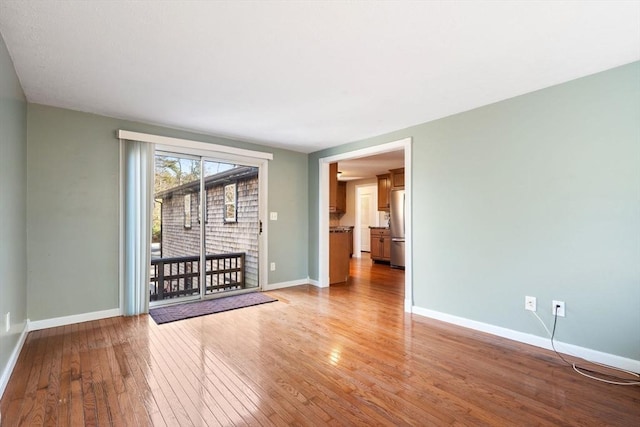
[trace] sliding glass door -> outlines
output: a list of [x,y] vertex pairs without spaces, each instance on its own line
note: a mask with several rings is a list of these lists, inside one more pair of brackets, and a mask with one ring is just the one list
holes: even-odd
[[257,167],[236,165],[203,158],[205,197],[206,202],[204,207],[205,217],[204,241],[206,270],[206,281],[205,296],[230,291],[239,291],[245,289],[256,289],[258,285],[258,240],[260,231],[259,208],[259,176]]
[[156,305],[225,294],[254,290],[259,287],[258,272],[258,245],[260,229],[259,208],[259,171],[257,167],[240,165],[197,156],[159,151],[155,156],[155,175],[150,277],[150,305]]

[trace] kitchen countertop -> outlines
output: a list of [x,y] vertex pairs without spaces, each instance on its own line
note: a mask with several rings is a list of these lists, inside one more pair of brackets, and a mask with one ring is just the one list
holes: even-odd
[[353,226],[331,226],[329,230],[330,233],[341,233],[352,232],[354,228]]
[[389,227],[387,226],[369,226],[370,229],[389,229]]

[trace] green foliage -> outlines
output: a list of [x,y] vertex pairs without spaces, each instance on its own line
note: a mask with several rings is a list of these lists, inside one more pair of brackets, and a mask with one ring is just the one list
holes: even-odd
[[183,184],[199,180],[201,172],[200,160],[188,159],[167,156],[155,155],[155,193],[179,186]]

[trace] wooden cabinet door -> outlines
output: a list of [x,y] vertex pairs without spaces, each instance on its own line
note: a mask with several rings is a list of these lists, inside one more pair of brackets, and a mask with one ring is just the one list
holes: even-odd
[[378,182],[377,186],[378,198],[378,211],[389,211],[390,203],[389,205],[390,188],[391,190],[390,174],[386,174],[377,176]]
[[338,180],[337,182],[338,163],[331,163],[329,166],[329,212],[337,212],[337,188]]
[[390,261],[391,257],[391,238],[389,237],[383,237],[383,242],[381,243],[382,249],[382,258],[385,260]]
[[329,166],[329,213],[346,213],[346,182],[338,181],[338,163],[331,163]]
[[381,250],[382,248],[380,242],[380,235],[377,231],[379,230],[371,230],[370,237],[370,255],[373,260],[380,259],[382,256]]
[[404,168],[397,168],[399,169],[394,169],[390,170],[391,183],[391,187],[395,189],[400,188],[404,188],[405,186],[404,172]]
[[348,280],[349,272],[349,247],[348,240],[351,233],[341,232],[329,232],[329,280],[330,284],[344,282]]
[[336,207],[335,212],[342,213],[346,212],[346,191],[347,183],[342,181],[337,181]]
[[391,244],[391,240],[390,235],[388,229],[371,229],[371,242],[370,255],[372,260],[377,261],[390,261]]

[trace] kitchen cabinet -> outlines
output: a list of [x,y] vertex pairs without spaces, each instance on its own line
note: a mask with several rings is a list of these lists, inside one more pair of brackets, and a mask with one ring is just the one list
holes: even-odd
[[336,209],[336,213],[346,213],[346,196],[347,190],[346,191],[347,183],[343,181],[338,181],[337,186]]
[[377,175],[377,181],[378,203],[378,211],[389,211],[390,204],[389,203],[391,184],[390,174],[385,174],[381,175]]
[[352,239],[353,233],[339,229],[335,230],[331,230],[329,234],[329,284],[347,282],[349,275],[349,265],[350,261],[349,248],[349,239]]
[[370,228],[370,253],[371,259],[375,262],[390,262],[391,248],[391,243],[390,230],[387,228]]
[[338,163],[331,163],[329,166],[329,213],[346,213],[346,182],[338,181]]
[[390,170],[391,188],[396,189],[404,189],[405,185],[404,172],[404,168],[397,168],[399,169],[394,169]]

